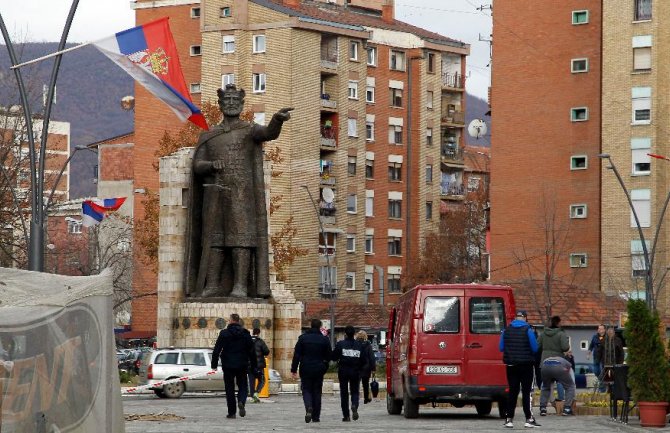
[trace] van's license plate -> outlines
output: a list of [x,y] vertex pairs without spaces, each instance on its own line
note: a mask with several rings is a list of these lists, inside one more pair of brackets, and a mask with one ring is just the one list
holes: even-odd
[[458,374],[458,367],[456,366],[427,366],[426,369],[426,374]]

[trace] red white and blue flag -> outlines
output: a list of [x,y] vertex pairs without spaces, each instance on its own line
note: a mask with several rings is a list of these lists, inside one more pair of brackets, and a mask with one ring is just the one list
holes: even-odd
[[184,79],[179,60],[178,52],[169,27],[168,18],[167,17],[117,33],[113,36],[91,43],[99,50],[123,69],[155,96],[167,104],[182,121],[188,120],[207,131],[208,127],[206,121],[200,110],[192,102]]
[[107,213],[118,210],[122,206],[126,199],[126,197],[120,197],[122,198],[100,199],[96,199],[86,200],[82,202],[82,220],[83,226],[88,227],[99,224],[103,220]]

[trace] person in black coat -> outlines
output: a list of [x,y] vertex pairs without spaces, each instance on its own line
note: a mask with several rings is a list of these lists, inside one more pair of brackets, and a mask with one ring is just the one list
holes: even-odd
[[356,340],[359,341],[363,344],[363,351],[362,355],[367,361],[365,368],[361,370],[360,375],[362,386],[363,387],[364,405],[372,401],[370,397],[370,378],[376,369],[376,361],[372,347],[365,331],[359,330],[356,334]]
[[[255,369],[250,368],[248,372],[249,388],[249,393],[252,397],[255,403],[260,402],[259,395],[265,384],[265,374],[264,370],[266,366],[266,362],[265,357],[269,355],[269,349],[266,343],[260,336],[261,328],[254,328],[252,338],[254,346],[254,352],[257,360]],[[258,380],[258,384],[256,386],[256,380]]]
[[323,335],[320,331],[322,324],[320,320],[316,319],[311,319],[310,329],[304,334],[299,337],[295,346],[291,369],[292,376],[296,379],[299,368],[303,399],[306,412],[305,419],[305,423],[314,422],[320,422],[321,403],[323,379],[328,367],[331,354],[331,349],[329,339]]
[[[353,420],[358,420],[359,393],[360,381],[360,372],[370,368],[367,366],[368,361],[364,355],[364,348],[362,343],[354,339],[355,329],[351,326],[345,327],[345,339],[337,342],[333,354],[332,359],[338,362],[338,376],[340,387],[341,406],[343,415],[343,421],[346,422]],[[349,394],[351,394],[351,413],[352,417],[350,419]]]
[[246,415],[245,405],[248,393],[247,370],[256,368],[257,362],[252,339],[250,333],[240,325],[240,315],[233,313],[230,317],[230,322],[226,329],[220,331],[212,354],[211,369],[216,370],[220,358],[223,371],[228,413],[227,418],[236,418],[235,384],[237,384],[238,391],[237,404],[241,418]]

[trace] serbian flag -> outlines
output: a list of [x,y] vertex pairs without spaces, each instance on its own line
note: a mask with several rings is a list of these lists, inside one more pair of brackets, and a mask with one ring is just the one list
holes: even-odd
[[191,101],[182,72],[176,47],[169,27],[168,18],[166,17],[155,21],[117,33],[113,36],[91,43],[99,50],[123,69],[155,96],[167,104],[182,121],[188,120],[207,131],[208,127],[206,121],[200,110]]
[[122,206],[126,199],[126,197],[120,197],[122,198],[100,199],[96,199],[86,200],[82,202],[82,220],[83,226],[88,227],[99,224],[107,213],[118,210]]

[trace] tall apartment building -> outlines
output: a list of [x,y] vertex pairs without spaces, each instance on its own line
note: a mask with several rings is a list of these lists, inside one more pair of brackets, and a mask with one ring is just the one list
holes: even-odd
[[[299,231],[294,243],[308,250],[307,256],[299,257],[289,269],[286,284],[301,301],[330,296],[336,289],[338,299],[362,303],[391,303],[401,291],[404,275],[419,252],[425,232],[436,229],[443,203],[463,200],[464,71],[469,45],[393,19],[393,1],[206,0],[202,1],[136,1],[138,24],[158,16],[169,15],[191,89],[201,91],[204,99],[216,100],[216,89],[232,82],[246,90],[246,107],[254,112],[255,121],[266,124],[274,112],[283,107],[295,108],[279,139],[267,145],[280,150],[283,161],[274,167],[281,175],[272,179],[270,195],[281,197],[280,206],[269,219],[273,234],[291,217]],[[156,102],[138,89],[136,111],[136,152],[136,185],[157,184],[157,176],[139,178],[137,171],[150,166],[158,138],[174,119],[163,109],[157,119]],[[383,273],[383,294],[378,280]]]
[[[513,282],[518,286],[544,280],[548,274],[554,281],[598,291],[600,283],[600,190],[601,166],[599,158],[601,118],[601,2],[569,1],[495,0],[495,9],[491,105],[492,109],[491,212],[491,280]],[[602,58],[606,69],[611,58]],[[620,56],[622,63],[632,56]],[[617,4],[633,2],[621,0]]]

